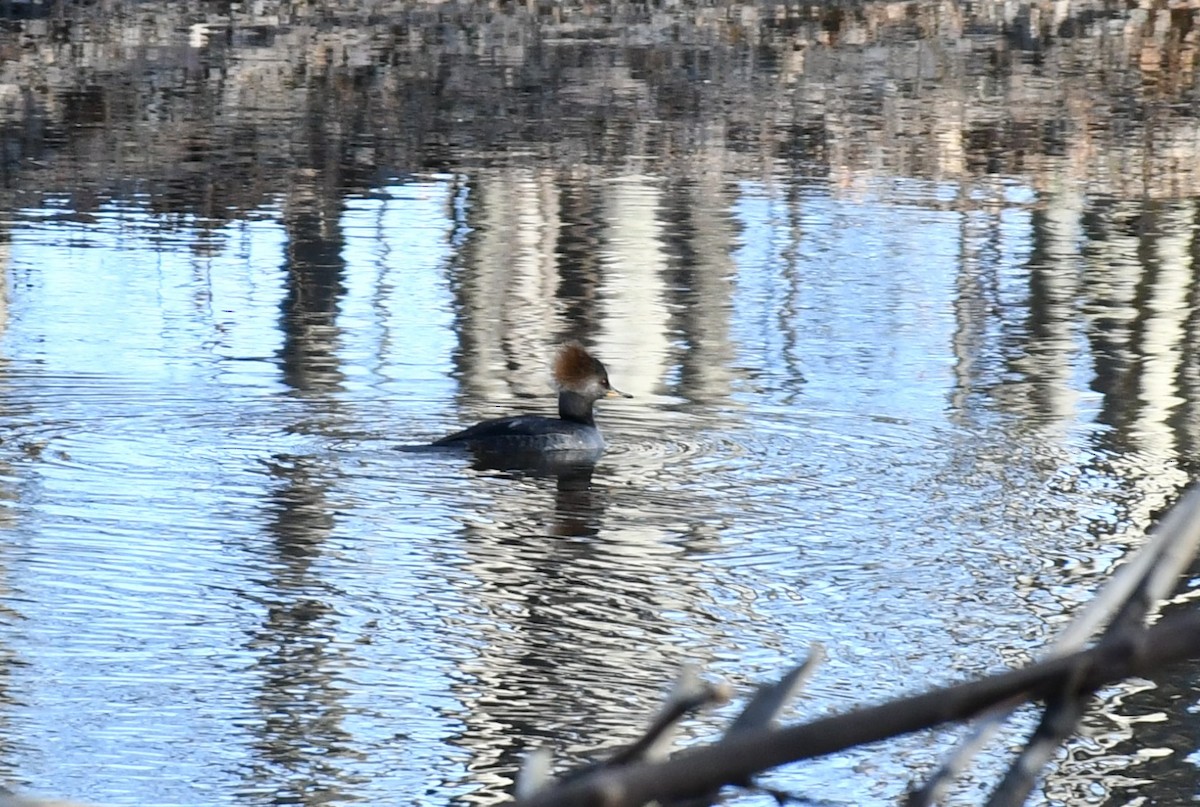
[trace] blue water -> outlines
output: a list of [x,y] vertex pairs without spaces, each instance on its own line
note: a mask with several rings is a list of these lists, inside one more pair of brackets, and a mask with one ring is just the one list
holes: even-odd
[[[4,590],[3,768],[14,782],[38,791],[115,804],[495,802],[525,749],[548,742],[563,759],[634,737],[683,661],[740,684],[772,677],[820,641],[830,656],[799,711],[811,717],[1027,660],[1135,541],[1149,503],[1165,501],[1180,480],[1171,451],[1109,448],[1080,315],[1053,389],[1009,359],[1027,319],[1033,219],[1019,187],[1010,206],[982,217],[920,205],[948,191],[914,181],[857,199],[812,186],[793,192],[751,181],[701,205],[729,238],[723,255],[678,256],[655,176],[596,180],[612,201],[593,226],[605,234],[592,279],[597,309],[586,333],[632,400],[601,404],[610,447],[586,488],[393,449],[433,438],[482,415],[553,409],[544,363],[557,338],[573,333],[572,298],[545,273],[555,258],[520,232],[489,233],[487,200],[517,193],[521,172],[418,177],[345,204],[334,268],[290,260],[279,206],[218,227],[166,219],[133,200],[105,205],[82,224],[47,220],[45,209],[13,212],[3,350]],[[938,758],[948,734],[902,739],[886,755],[857,751],[776,775],[783,786],[854,803],[896,799],[912,770]],[[329,309],[286,310],[289,283],[330,270],[340,286]],[[729,710],[688,725],[693,741],[718,731]],[[506,266],[487,260],[500,236],[514,255]],[[993,231],[987,248],[962,234],[969,226]],[[986,302],[962,293],[970,283],[992,285]],[[977,323],[964,321],[968,305],[988,306]],[[1037,395],[1070,402],[1034,407]]]

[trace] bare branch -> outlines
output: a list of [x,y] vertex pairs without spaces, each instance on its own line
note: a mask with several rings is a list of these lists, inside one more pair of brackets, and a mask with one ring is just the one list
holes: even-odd
[[783,729],[749,731],[708,746],[680,754],[660,764],[639,764],[613,770],[602,770],[559,787],[551,787],[522,803],[526,807],[572,806],[621,807],[699,796],[726,785],[746,781],[757,773],[784,764],[970,717],[1011,699],[1043,699],[1059,697],[1067,686],[1084,693],[1133,675],[1148,676],[1167,664],[1200,656],[1200,611],[1166,618],[1160,624],[1133,637],[1114,637],[1089,650],[982,679]]
[[[1153,530],[1151,539],[1120,568],[1081,614],[1073,620],[1052,646],[1047,657],[1052,658],[1078,650],[1108,621],[1113,632],[1142,624],[1147,614],[1166,597],[1196,552],[1200,537],[1200,485],[1188,489]],[[958,775],[995,734],[1019,703],[1000,705],[994,713],[986,716],[924,785],[911,791],[906,803],[908,807],[928,807],[938,799],[948,782]]]
[[666,746],[670,741],[670,733],[684,716],[706,706],[725,703],[730,697],[729,687],[724,684],[710,684],[701,680],[693,667],[684,667],[671,694],[651,725],[638,740],[617,752],[602,765],[609,767],[623,766],[644,759],[662,758]]
[[747,730],[769,728],[785,706],[792,701],[815,672],[817,668],[824,659],[824,648],[819,644],[814,644],[804,662],[787,673],[777,682],[760,686],[748,704],[728,728],[725,734],[726,739]]
[[1082,718],[1090,695],[1073,693],[1059,698],[1051,699],[1038,726],[1029,742],[1013,763],[988,803],[988,807],[1022,807],[1046,764],[1065,739],[1073,733],[1078,722]]
[[[791,670],[775,682],[759,686],[749,702],[726,730],[722,742],[734,736],[757,730],[764,730],[772,728],[780,712],[798,693],[810,678],[824,658],[824,649],[820,644],[814,644],[804,662]],[[671,807],[710,807],[719,796],[719,788],[714,788],[700,796],[682,801],[670,801]],[[748,778],[734,784],[748,788],[754,786],[752,780]],[[771,791],[771,795],[781,804],[785,803],[780,792]]]

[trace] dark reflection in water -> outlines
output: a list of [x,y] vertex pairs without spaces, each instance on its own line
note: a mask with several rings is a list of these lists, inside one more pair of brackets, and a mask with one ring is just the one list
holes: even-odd
[[287,293],[282,302],[281,332],[285,335],[280,355],[284,382],[302,393],[335,391],[341,380],[337,364],[337,308],[340,296],[344,294],[343,281],[344,262],[341,256],[345,244],[339,236],[341,209],[325,210],[327,197],[297,188],[282,216],[288,231],[288,253],[285,267]]
[[[584,487],[578,475],[557,475],[553,488],[518,480],[522,493],[498,504],[498,530],[468,526],[460,535],[473,565],[488,582],[476,596],[481,604],[506,614],[507,629],[489,637],[478,656],[464,667],[474,681],[462,694],[472,708],[465,718],[465,731],[455,740],[474,753],[473,771],[514,771],[524,753],[543,743],[554,743],[560,758],[578,762],[597,745],[631,740],[639,724],[613,720],[613,714],[626,712],[635,696],[647,713],[653,709],[653,693],[633,693],[621,681],[649,670],[668,677],[685,657],[664,648],[655,634],[668,630],[661,613],[676,604],[690,565],[679,550],[644,543],[631,536],[624,543],[605,539],[615,518],[608,511],[616,496],[599,481]],[[590,638],[584,645],[577,642],[581,632]],[[599,739],[593,728],[608,727]]]
[[[261,680],[256,702],[261,712],[255,747],[263,758],[248,771],[250,787],[241,791],[242,797],[261,795],[278,804],[345,804],[356,800],[349,763],[367,759],[344,724],[351,714],[346,702],[352,655],[339,640],[335,610],[343,592],[321,579],[320,564],[328,540],[338,530],[330,498],[336,469],[310,457],[281,455],[270,462],[270,472],[280,485],[270,496],[271,517],[266,526],[272,551],[262,556],[264,578],[260,583],[266,620],[251,638],[247,648],[261,654],[255,666]],[[310,400],[312,416],[294,425],[293,430],[327,437],[344,376],[340,366],[338,313],[346,292],[342,209],[335,194],[323,193],[324,180],[336,186],[337,176],[326,175],[331,161],[315,144],[311,153],[302,157],[295,169],[312,177],[293,186],[282,215],[287,246],[283,268],[286,292],[281,304],[283,345],[278,356],[281,380],[297,395]],[[326,129],[323,107],[312,116],[314,126]]]
[[[0,770],[14,784],[110,804],[494,803],[503,799],[524,750],[546,742],[567,762],[634,736],[686,659],[743,683],[773,676],[815,639],[828,644],[830,661],[802,708],[810,716],[1028,659],[1088,597],[1195,469],[1200,435],[1197,306],[1197,10],[1156,5],[913,2],[846,5],[517,5],[0,3],[0,258],[7,268],[0,317]],[[1195,688],[1183,674],[1113,689],[1048,777],[1040,800],[1176,803],[1193,795]],[[571,336],[597,346],[618,386],[637,395],[599,410],[610,449],[593,463],[553,465],[508,457],[425,456],[396,451],[486,416],[554,411],[545,358]],[[854,803],[896,803],[914,770],[933,764],[951,738],[931,733],[779,773],[782,787]],[[997,752],[952,797],[965,804],[1001,769]],[[688,724],[687,742],[713,734],[720,714]]]
[[258,657],[252,671],[260,683],[255,702],[260,712],[252,727],[261,759],[249,765],[243,776],[249,780],[240,790],[241,797],[265,796],[276,802],[303,804],[346,803],[353,800],[353,782],[343,761],[349,759],[363,760],[363,754],[354,747],[352,734],[342,726],[347,717],[345,668],[352,663],[347,650],[339,644],[333,611],[339,592],[321,582],[316,566],[321,556],[323,539],[332,533],[335,525],[327,502],[328,469],[307,467],[311,461],[301,458],[275,463],[273,472],[283,484],[275,494],[275,516],[267,528],[274,537],[271,554],[262,558],[264,579],[261,584],[266,620],[250,638],[246,648]]

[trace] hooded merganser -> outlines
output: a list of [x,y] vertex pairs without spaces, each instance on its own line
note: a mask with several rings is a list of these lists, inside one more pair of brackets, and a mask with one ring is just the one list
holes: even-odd
[[433,442],[432,446],[465,447],[476,451],[495,452],[529,453],[569,451],[599,453],[605,446],[604,440],[594,421],[593,403],[601,398],[632,397],[611,387],[605,366],[577,342],[568,342],[559,348],[553,363],[553,376],[558,392],[558,419],[530,414],[487,420]]

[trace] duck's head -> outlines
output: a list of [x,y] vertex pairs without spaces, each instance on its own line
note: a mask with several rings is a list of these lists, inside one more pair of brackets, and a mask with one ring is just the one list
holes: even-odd
[[561,346],[557,352],[553,365],[553,375],[555,383],[560,392],[570,392],[592,401],[603,398],[624,397],[629,398],[633,395],[619,391],[610,384],[607,371],[603,363],[592,355],[578,342],[570,341]]

